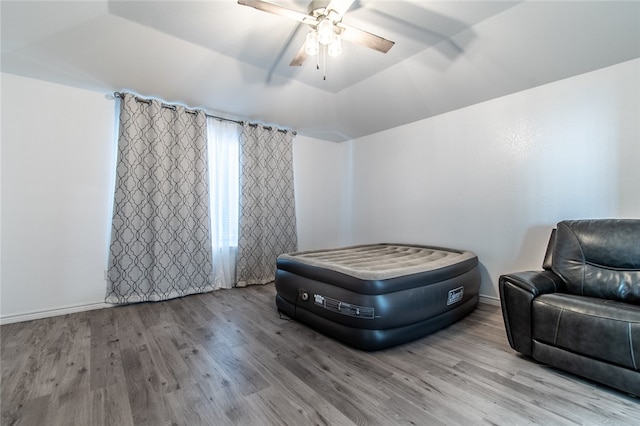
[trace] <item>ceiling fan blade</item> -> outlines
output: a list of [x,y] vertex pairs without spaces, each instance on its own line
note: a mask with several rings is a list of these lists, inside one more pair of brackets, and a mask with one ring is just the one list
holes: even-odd
[[296,54],[295,56],[290,63],[289,66],[301,66],[304,62],[308,56],[305,51],[305,45],[303,42],[303,44]]
[[349,9],[356,0],[331,0],[327,6],[325,10],[330,11],[332,10],[337,13],[337,17],[333,18],[338,22],[342,17]]
[[342,40],[368,47],[386,54],[395,43],[382,37],[373,34],[338,22],[337,26],[342,30],[340,34]]
[[270,67],[268,71],[267,78],[267,83],[271,82],[274,73],[276,68],[281,61],[284,56],[284,54],[288,51],[291,44],[300,30],[306,28],[303,23],[298,23],[277,55],[274,61]]
[[238,0],[238,4],[252,7],[259,10],[289,18],[301,22],[308,24],[313,24],[317,22],[315,19],[307,14],[290,9],[270,3],[260,0]]

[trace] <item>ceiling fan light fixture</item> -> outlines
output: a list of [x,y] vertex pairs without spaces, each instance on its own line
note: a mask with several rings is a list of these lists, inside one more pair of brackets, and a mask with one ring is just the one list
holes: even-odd
[[334,30],[334,26],[333,22],[326,18],[325,18],[320,21],[317,28],[319,44],[328,45],[333,38],[335,33]]
[[308,33],[306,37],[305,48],[305,53],[309,56],[316,56],[319,52],[319,45],[318,36],[317,32],[312,30],[312,31]]
[[[356,0],[306,0],[311,1],[305,13],[274,4],[264,0],[237,0],[240,5],[247,6],[269,13],[283,16],[307,25],[311,28],[311,33],[307,34],[304,44],[300,47],[289,65],[294,66],[301,66],[308,56],[323,56],[316,63],[316,68],[320,70],[320,61],[326,71],[326,56],[334,57],[342,54],[342,38],[349,42],[364,46],[386,54],[395,43],[377,35],[352,27],[342,23],[343,17],[352,7]],[[292,34],[286,46],[294,38]]]
[[339,36],[334,34],[334,36],[328,46],[328,50],[327,52],[330,57],[336,57],[342,54],[342,47],[341,40]]

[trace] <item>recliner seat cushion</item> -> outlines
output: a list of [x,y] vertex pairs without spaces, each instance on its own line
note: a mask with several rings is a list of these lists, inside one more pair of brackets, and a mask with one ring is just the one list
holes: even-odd
[[552,270],[565,281],[567,293],[615,300],[640,305],[640,220],[608,219],[594,220],[564,221],[558,223],[552,261]]
[[559,293],[540,295],[533,301],[532,314],[532,336],[534,340],[597,359],[615,364],[636,371],[640,371],[640,309],[634,306],[614,301]]

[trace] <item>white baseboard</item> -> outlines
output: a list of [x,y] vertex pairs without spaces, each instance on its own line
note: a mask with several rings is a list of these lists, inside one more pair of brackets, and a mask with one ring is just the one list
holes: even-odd
[[[106,303],[93,303],[91,304],[85,304],[34,312],[4,316],[0,316],[0,325],[33,320],[40,319],[62,315],[93,310],[107,308],[114,306]],[[483,303],[495,306],[500,306],[500,299],[495,297],[480,295],[479,298],[479,303]]]
[[500,300],[499,298],[491,296],[487,296],[481,295],[479,297],[479,303],[482,303],[495,306],[499,306],[501,305]]
[[105,308],[113,306],[113,305],[105,303],[93,303],[89,304],[85,304],[65,307],[47,310],[30,312],[28,313],[0,316],[0,325],[46,318],[74,313],[87,311]]

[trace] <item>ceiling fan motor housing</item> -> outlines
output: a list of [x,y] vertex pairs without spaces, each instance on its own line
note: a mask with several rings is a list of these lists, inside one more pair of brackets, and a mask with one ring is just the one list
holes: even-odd
[[[339,22],[342,20],[337,11],[332,11],[335,12],[331,14],[332,10],[327,10],[327,6],[329,6],[329,1],[325,0],[314,0],[309,3],[308,9],[308,14],[314,18],[319,22],[326,18],[327,18],[334,24]],[[317,25],[313,25],[314,29]]]

